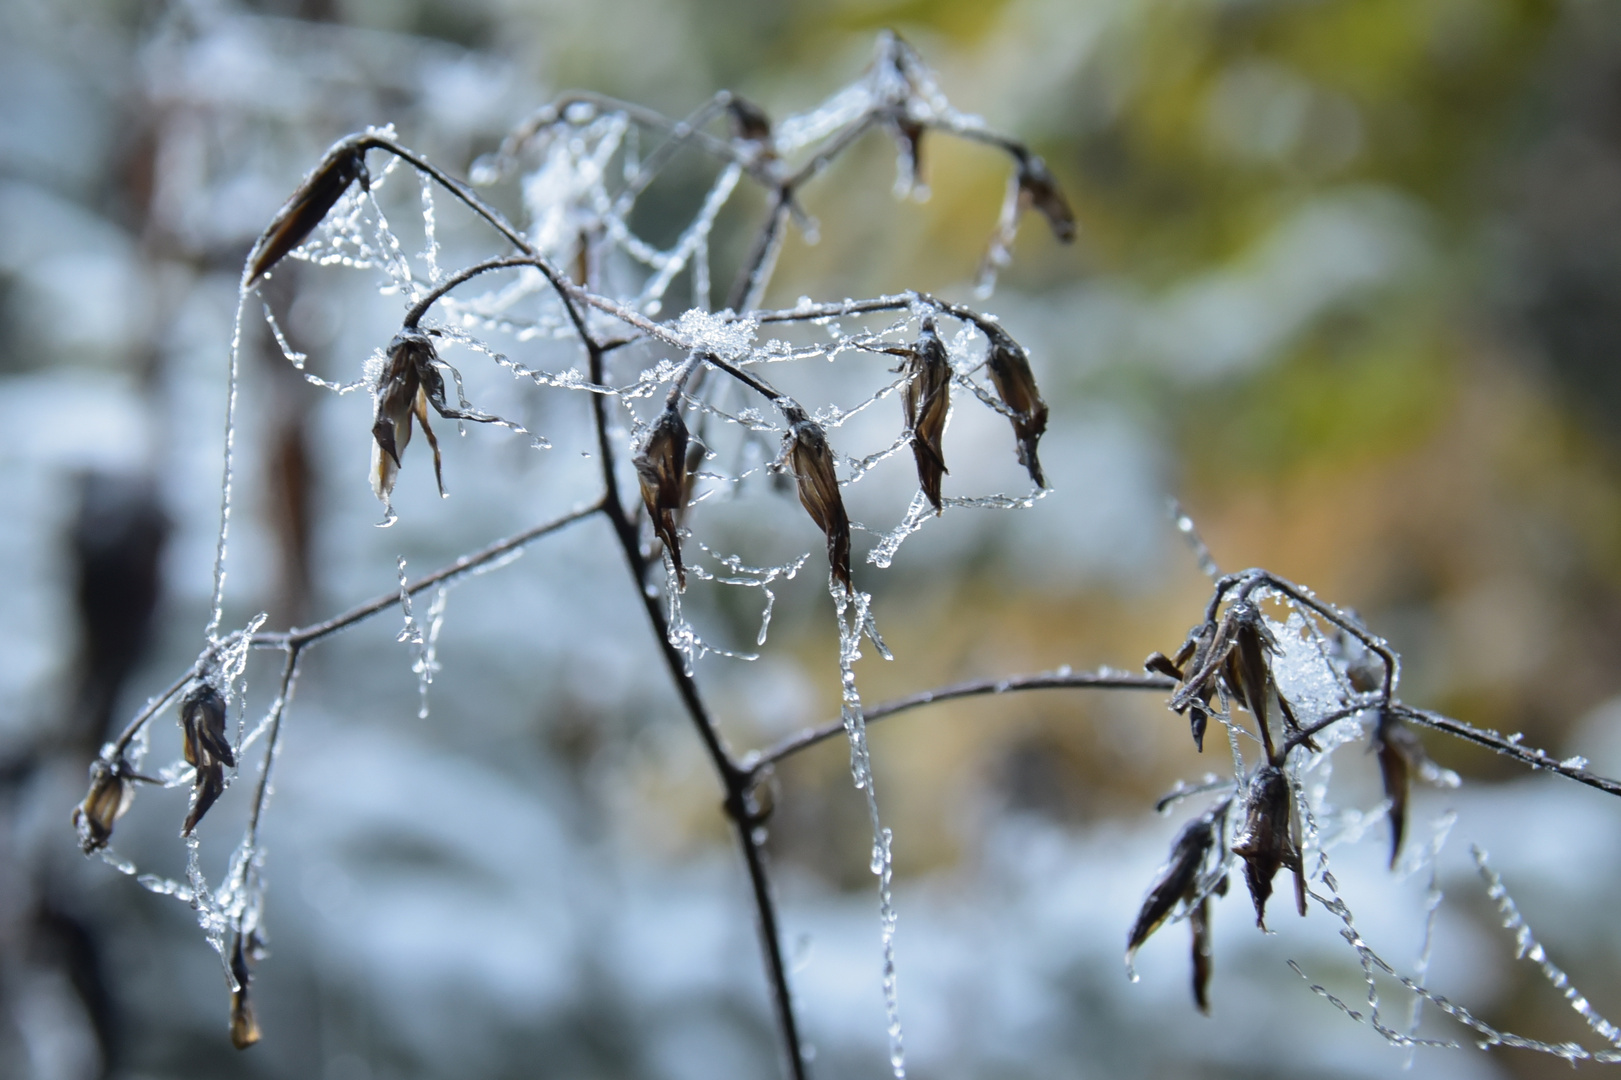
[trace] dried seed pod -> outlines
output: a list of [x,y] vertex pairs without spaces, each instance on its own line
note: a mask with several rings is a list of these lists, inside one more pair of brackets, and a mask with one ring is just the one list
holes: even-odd
[[854,592],[849,560],[851,539],[849,523],[836,477],[834,457],[823,430],[796,404],[785,399],[778,405],[791,428],[786,439],[788,465],[796,480],[800,502],[827,538],[827,550],[832,576],[850,593]]
[[678,588],[685,589],[685,576],[676,521],[686,503],[687,481],[687,460],[689,433],[678,409],[673,404],[662,412],[650,431],[640,453],[634,459],[643,501],[656,532],[670,554],[677,577]]
[[1017,179],[1020,208],[1034,207],[1046,218],[1055,237],[1063,243],[1073,242],[1077,230],[1076,219],[1066,199],[1043,159],[1037,155],[1026,152],[1018,157]]
[[906,367],[909,378],[903,397],[903,409],[906,423],[911,432],[911,440],[920,486],[938,514],[942,509],[941,485],[942,475],[948,473],[943,457],[942,439],[950,407],[950,385],[952,370],[945,347],[937,335],[933,321],[926,318],[922,321],[920,337],[908,356]]
[[278,212],[249,255],[246,285],[252,287],[283,257],[302,243],[358,178],[363,188],[369,185],[363,150],[347,139],[332,148]]
[[1269,764],[1261,767],[1252,777],[1246,799],[1246,819],[1242,829],[1232,846],[1232,851],[1244,860],[1246,880],[1257,912],[1257,925],[1264,929],[1265,906],[1272,892],[1272,881],[1279,869],[1287,867],[1295,874],[1297,907],[1301,916],[1305,915],[1305,884],[1301,854],[1295,839],[1293,795],[1291,785],[1281,769]]
[[1378,758],[1385,795],[1390,801],[1389,816],[1392,843],[1389,865],[1393,869],[1403,844],[1407,805],[1412,773],[1427,760],[1423,747],[1419,739],[1396,715],[1380,708],[1372,745]]
[[1200,899],[1190,910],[1188,918],[1192,934],[1192,987],[1195,1003],[1201,1013],[1209,1016],[1208,986],[1212,972],[1213,962],[1211,938],[1210,905],[1208,896]]
[[740,96],[732,94],[726,102],[726,111],[732,136],[740,141],[756,143],[769,147],[772,136],[772,127],[768,114],[756,104]]
[[1218,625],[1206,622],[1190,632],[1174,661],[1159,653],[1152,654],[1144,665],[1150,670],[1177,678],[1182,684],[1171,699],[1172,711],[1189,714],[1191,732],[1198,752],[1202,752],[1203,741],[1211,714],[1210,703],[1216,693],[1215,669],[1209,662],[1218,637]]
[[127,765],[121,760],[110,762],[99,758],[91,764],[89,789],[84,799],[71,813],[81,848],[87,855],[104,847],[109,840],[116,822],[128,809],[134,798],[134,784]]
[[1037,444],[1047,425],[1048,408],[1041,397],[1033,376],[1026,351],[998,328],[990,327],[986,329],[989,339],[988,367],[998,395],[1009,412],[1017,443],[1016,450],[1019,462],[1026,467],[1033,481],[1040,487],[1046,486],[1037,454]]
[[183,735],[183,752],[186,761],[194,767],[195,774],[192,805],[182,829],[182,836],[188,836],[224,790],[224,766],[236,766],[235,757],[226,734],[226,704],[218,690],[209,682],[197,681],[180,703],[180,718]]
[[1217,823],[1227,807],[1224,802],[1220,808],[1188,823],[1173,842],[1171,855],[1145,899],[1129,936],[1126,957],[1128,965],[1137,950],[1170,916],[1178,903],[1191,903],[1198,894],[1201,875],[1209,855],[1215,850],[1218,839]]
[[230,1035],[233,1045],[240,1050],[246,1049],[261,1040],[261,1031],[257,1023],[249,992],[251,976],[244,947],[243,935],[239,933],[235,936],[230,963],[231,973],[237,984],[231,996]]
[[387,501],[394,487],[403,453],[411,438],[413,416],[420,423],[433,452],[436,480],[440,494],[445,495],[440,448],[428,420],[428,409],[430,405],[443,414],[446,410],[444,381],[437,367],[437,352],[428,334],[413,330],[402,330],[389,344],[385,366],[375,391],[371,479],[374,492],[380,500]]

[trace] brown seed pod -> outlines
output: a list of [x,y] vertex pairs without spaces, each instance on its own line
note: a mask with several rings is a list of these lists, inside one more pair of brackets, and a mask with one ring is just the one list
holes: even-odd
[[1412,773],[1427,760],[1421,741],[1398,717],[1385,709],[1380,709],[1372,745],[1378,758],[1385,795],[1390,801],[1389,817],[1392,841],[1389,865],[1393,869],[1403,844],[1407,806]]
[[240,1050],[246,1049],[261,1040],[262,1035],[254,1013],[249,993],[249,985],[251,978],[244,947],[243,935],[239,933],[235,936],[230,963],[232,975],[238,985],[231,996],[230,1035],[233,1045]]
[[1264,929],[1265,906],[1272,892],[1272,882],[1278,870],[1287,867],[1295,874],[1297,907],[1300,914],[1305,915],[1305,883],[1301,853],[1295,839],[1293,793],[1288,779],[1280,769],[1272,765],[1263,765],[1252,777],[1246,799],[1246,819],[1242,829],[1232,846],[1232,851],[1244,860],[1246,880],[1257,914],[1257,925]]
[[357,179],[366,187],[370,184],[363,151],[349,138],[332,148],[278,212],[268,227],[256,242],[248,260],[247,286],[252,287],[283,257],[302,243]]
[[943,474],[949,473],[943,458],[942,439],[950,407],[950,386],[952,370],[945,347],[938,337],[932,319],[923,319],[919,340],[909,353],[906,368],[909,378],[903,397],[903,409],[906,423],[911,432],[911,440],[920,486],[938,514],[942,509],[941,484]]
[[740,141],[758,143],[769,147],[772,135],[772,127],[768,114],[758,105],[734,93],[727,101],[726,110],[732,136]]
[[687,488],[687,458],[689,433],[677,407],[673,405],[664,410],[655,422],[634,462],[644,503],[656,533],[670,553],[680,590],[685,588],[685,575],[677,526],[679,516],[685,505]]
[[1066,199],[1043,159],[1037,155],[1026,152],[1018,157],[1017,179],[1020,208],[1034,207],[1045,217],[1055,237],[1064,244],[1074,241],[1077,229],[1076,219]]
[[1026,351],[998,328],[990,327],[986,329],[989,339],[988,367],[997,392],[1004,406],[1008,409],[1017,443],[1016,452],[1020,463],[1026,467],[1032,480],[1040,487],[1046,486],[1037,454],[1037,444],[1047,425],[1048,408],[1041,397],[1033,376]]
[[1188,823],[1173,842],[1171,856],[1145,899],[1129,936],[1126,957],[1128,964],[1137,950],[1171,915],[1178,903],[1191,902],[1198,894],[1201,876],[1209,856],[1216,848],[1218,837],[1217,823],[1225,815],[1226,805],[1225,801],[1220,807]]
[[1192,987],[1195,1003],[1201,1014],[1210,1015],[1208,988],[1213,966],[1210,914],[1210,904],[1208,896],[1199,900],[1190,910],[1188,918],[1192,933]]
[[404,450],[411,439],[413,416],[420,423],[433,452],[436,480],[440,494],[444,495],[441,454],[438,442],[428,420],[429,405],[442,414],[446,412],[444,380],[437,368],[437,353],[430,337],[421,331],[403,330],[390,342],[387,352],[387,362],[375,392],[371,480],[375,496],[386,502],[394,487]]
[[834,457],[823,430],[796,404],[785,399],[778,405],[790,427],[786,440],[788,468],[795,476],[800,502],[826,536],[829,562],[832,575],[850,593],[854,592],[849,560],[851,540],[849,523],[836,477]]
[[188,836],[224,790],[224,766],[235,766],[235,757],[226,735],[226,704],[218,690],[207,681],[199,681],[187,692],[180,705],[180,719],[183,735],[183,752],[186,761],[194,767],[195,774],[192,804],[182,829],[182,836]]
[[1217,690],[1215,675],[1216,669],[1209,661],[1219,636],[1217,624],[1206,622],[1192,630],[1173,661],[1160,653],[1153,653],[1145,663],[1146,669],[1176,678],[1181,683],[1170,702],[1173,712],[1189,714],[1191,732],[1198,752],[1202,752],[1203,741],[1211,714],[1210,704]]
[[121,760],[111,763],[99,758],[91,764],[89,789],[84,799],[71,813],[81,848],[87,855],[104,847],[109,840],[116,822],[128,809],[134,798],[134,784],[127,765]]

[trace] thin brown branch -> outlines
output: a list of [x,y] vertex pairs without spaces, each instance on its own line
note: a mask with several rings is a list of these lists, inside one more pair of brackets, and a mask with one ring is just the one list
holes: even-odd
[[[879,703],[862,709],[865,720],[871,723],[910,709],[967,697],[1047,689],[1090,689],[1173,690],[1177,684],[1169,677],[1153,674],[1140,675],[1132,673],[1102,669],[1094,672],[1048,672],[958,683]],[[768,748],[748,755],[741,765],[748,774],[757,777],[767,768],[801,750],[843,734],[844,726],[841,719],[803,731]]]
[[1480,728],[1440,714],[1396,704],[1391,707],[1393,712],[1402,719],[1487,748],[1537,770],[1549,771],[1610,794],[1621,796],[1621,781],[1598,775],[1586,769],[1552,757],[1543,751],[1521,745],[1517,737],[1506,737],[1497,732]]
[[254,648],[300,648],[342,631],[400,603],[402,594],[412,596],[424,590],[471,572],[565,527],[604,510],[605,502],[601,499],[552,520],[491,544],[405,585],[403,589],[383,594],[319,623],[278,633],[256,634],[253,640]]

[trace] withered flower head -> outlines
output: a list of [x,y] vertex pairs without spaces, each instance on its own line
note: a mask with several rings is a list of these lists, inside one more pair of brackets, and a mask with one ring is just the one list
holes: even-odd
[[1264,929],[1265,905],[1272,892],[1272,881],[1279,869],[1287,867],[1295,874],[1297,908],[1302,917],[1306,913],[1304,871],[1301,854],[1295,838],[1293,794],[1289,781],[1280,769],[1272,765],[1263,765],[1252,777],[1246,799],[1246,817],[1244,825],[1231,849],[1244,860],[1246,880],[1257,912],[1257,925]]
[[305,178],[256,242],[248,261],[247,287],[256,284],[278,261],[304,241],[357,178],[364,188],[369,182],[363,151],[349,138],[332,148],[322,160]]
[[402,330],[389,344],[385,367],[375,391],[371,480],[374,492],[380,500],[387,501],[394,487],[403,453],[412,436],[412,419],[419,421],[433,451],[436,479],[441,497],[445,494],[442,478],[441,453],[428,419],[429,405],[443,413],[446,407],[444,382],[437,366],[437,353],[430,337],[417,330]]
[[911,431],[911,440],[920,486],[938,514],[942,509],[941,485],[942,475],[949,472],[944,462],[942,440],[950,405],[950,386],[952,370],[945,347],[937,335],[932,318],[922,320],[919,339],[909,353],[905,367],[909,378],[903,397],[904,422]]
[[[1188,917],[1192,933],[1192,988],[1196,1006],[1202,1014],[1209,1015],[1210,1011],[1208,988],[1213,969],[1213,958],[1211,938],[1210,905],[1209,896],[1204,896],[1191,909]],[[1224,876],[1218,891],[1225,892],[1226,880]]]
[[1039,392],[1030,367],[1026,351],[998,328],[992,327],[987,330],[989,341],[988,365],[995,388],[1005,407],[1009,410],[1017,444],[1018,461],[1026,467],[1033,481],[1040,487],[1046,486],[1037,454],[1037,444],[1047,425],[1048,409]]
[[1378,758],[1385,795],[1390,801],[1389,816],[1392,843],[1389,866],[1394,869],[1404,839],[1406,811],[1412,774],[1428,760],[1421,742],[1399,717],[1386,709],[1380,709],[1372,745]]
[[652,427],[640,452],[634,459],[643,501],[657,534],[669,552],[676,572],[679,588],[684,589],[686,580],[676,523],[686,503],[687,479],[687,457],[689,433],[677,407],[673,404],[663,411]]
[[91,764],[89,789],[83,801],[71,813],[81,848],[87,855],[105,846],[110,838],[115,822],[127,811],[134,798],[134,784],[127,765],[122,759],[112,762],[99,758]]
[[1224,802],[1218,812],[1212,811],[1188,823],[1173,842],[1170,857],[1145,899],[1129,936],[1126,957],[1128,965],[1138,948],[1170,917],[1178,903],[1192,903],[1198,894],[1202,873],[1211,854],[1216,850],[1218,839],[1217,821],[1224,815],[1226,807]]
[[261,1031],[256,1020],[249,993],[251,974],[248,966],[243,934],[239,933],[235,935],[230,963],[231,973],[237,984],[231,996],[230,1035],[233,1045],[240,1050],[246,1049],[261,1040]]
[[1173,660],[1158,651],[1150,655],[1144,665],[1147,670],[1174,678],[1180,683],[1171,701],[1172,711],[1189,714],[1191,732],[1198,751],[1202,752],[1203,740],[1211,713],[1210,704],[1216,692],[1215,678],[1208,676],[1195,683],[1194,674],[1203,670],[1216,641],[1217,626],[1208,622],[1194,628]]
[[733,137],[741,141],[759,143],[769,148],[772,136],[772,125],[766,112],[758,105],[733,93],[726,103],[727,116]]
[[790,428],[786,440],[788,465],[796,480],[800,502],[826,536],[831,575],[850,593],[854,592],[849,561],[851,540],[849,523],[836,477],[834,457],[822,428],[808,417],[802,408],[790,400],[784,399],[778,404]]
[[1076,220],[1066,199],[1043,159],[1037,155],[1027,152],[1019,156],[1017,176],[1020,208],[1033,207],[1045,216],[1055,237],[1063,243],[1073,242],[1076,234]]
[[1239,601],[1229,606],[1223,618],[1223,637],[1232,643],[1225,674],[1229,688],[1240,703],[1265,727],[1272,680],[1270,657],[1278,651],[1278,645],[1257,608],[1247,601]]
[[184,758],[194,767],[195,774],[192,806],[183,826],[182,835],[187,837],[224,790],[224,766],[235,766],[235,758],[226,734],[226,705],[218,690],[208,681],[197,681],[180,703]]

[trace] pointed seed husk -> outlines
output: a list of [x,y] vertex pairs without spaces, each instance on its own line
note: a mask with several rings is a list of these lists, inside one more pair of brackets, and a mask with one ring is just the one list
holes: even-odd
[[952,370],[945,347],[938,337],[932,320],[924,319],[920,336],[907,361],[906,370],[910,377],[903,395],[903,409],[906,423],[911,432],[911,440],[920,486],[938,515],[942,509],[942,474],[950,473],[943,460],[943,435],[950,408],[950,386]]
[[800,502],[825,535],[831,573],[849,594],[854,592],[849,560],[851,540],[849,523],[836,477],[834,457],[823,430],[795,403],[785,401],[780,407],[790,426],[788,437],[788,465],[796,480]]
[[1025,350],[1000,330],[993,329],[987,332],[990,339],[988,365],[993,383],[1004,406],[1009,410],[1017,444],[1016,449],[1019,462],[1026,467],[1032,480],[1040,487],[1046,487],[1043,473],[1037,455],[1037,444],[1047,425],[1048,409],[1039,392]]
[[1277,872],[1286,867],[1295,872],[1297,903],[1301,916],[1305,914],[1303,864],[1293,836],[1293,796],[1289,781],[1280,769],[1272,765],[1263,765],[1255,774],[1250,783],[1246,804],[1246,819],[1242,829],[1232,846],[1232,851],[1244,860],[1246,881],[1257,913],[1257,925],[1265,930],[1265,908],[1273,888],[1272,882]]
[[357,178],[365,185],[367,181],[364,153],[348,139],[331,149],[278,212],[268,227],[256,242],[248,260],[247,286],[252,287],[284,256],[299,246],[318,225]]
[[115,823],[128,809],[134,798],[134,783],[128,776],[123,761],[113,764],[98,758],[92,765],[90,771],[90,784],[84,800],[73,810],[72,817],[82,851],[87,855],[106,846],[111,836]]
[[665,408],[655,422],[634,462],[644,504],[656,532],[670,554],[677,577],[678,588],[684,589],[686,584],[677,522],[686,500],[689,433],[677,407]]
[[1043,159],[1031,152],[1019,157],[1017,180],[1021,205],[1032,206],[1045,217],[1055,237],[1063,243],[1073,242],[1077,231],[1076,219],[1065,197]]
[[235,757],[226,735],[226,708],[224,699],[211,683],[199,680],[182,700],[180,707],[184,757],[194,768],[195,775],[191,807],[182,828],[182,836],[188,836],[224,790],[224,766],[235,766]]
[[1188,823],[1173,842],[1171,856],[1144,901],[1128,939],[1127,960],[1168,919],[1179,902],[1191,900],[1197,890],[1201,871],[1216,842],[1215,816],[1208,814]]
[[238,985],[231,996],[230,1034],[233,1045],[239,1050],[244,1050],[260,1041],[262,1034],[256,1019],[249,992],[251,976],[244,951],[242,937],[239,932],[232,950],[231,973]]

